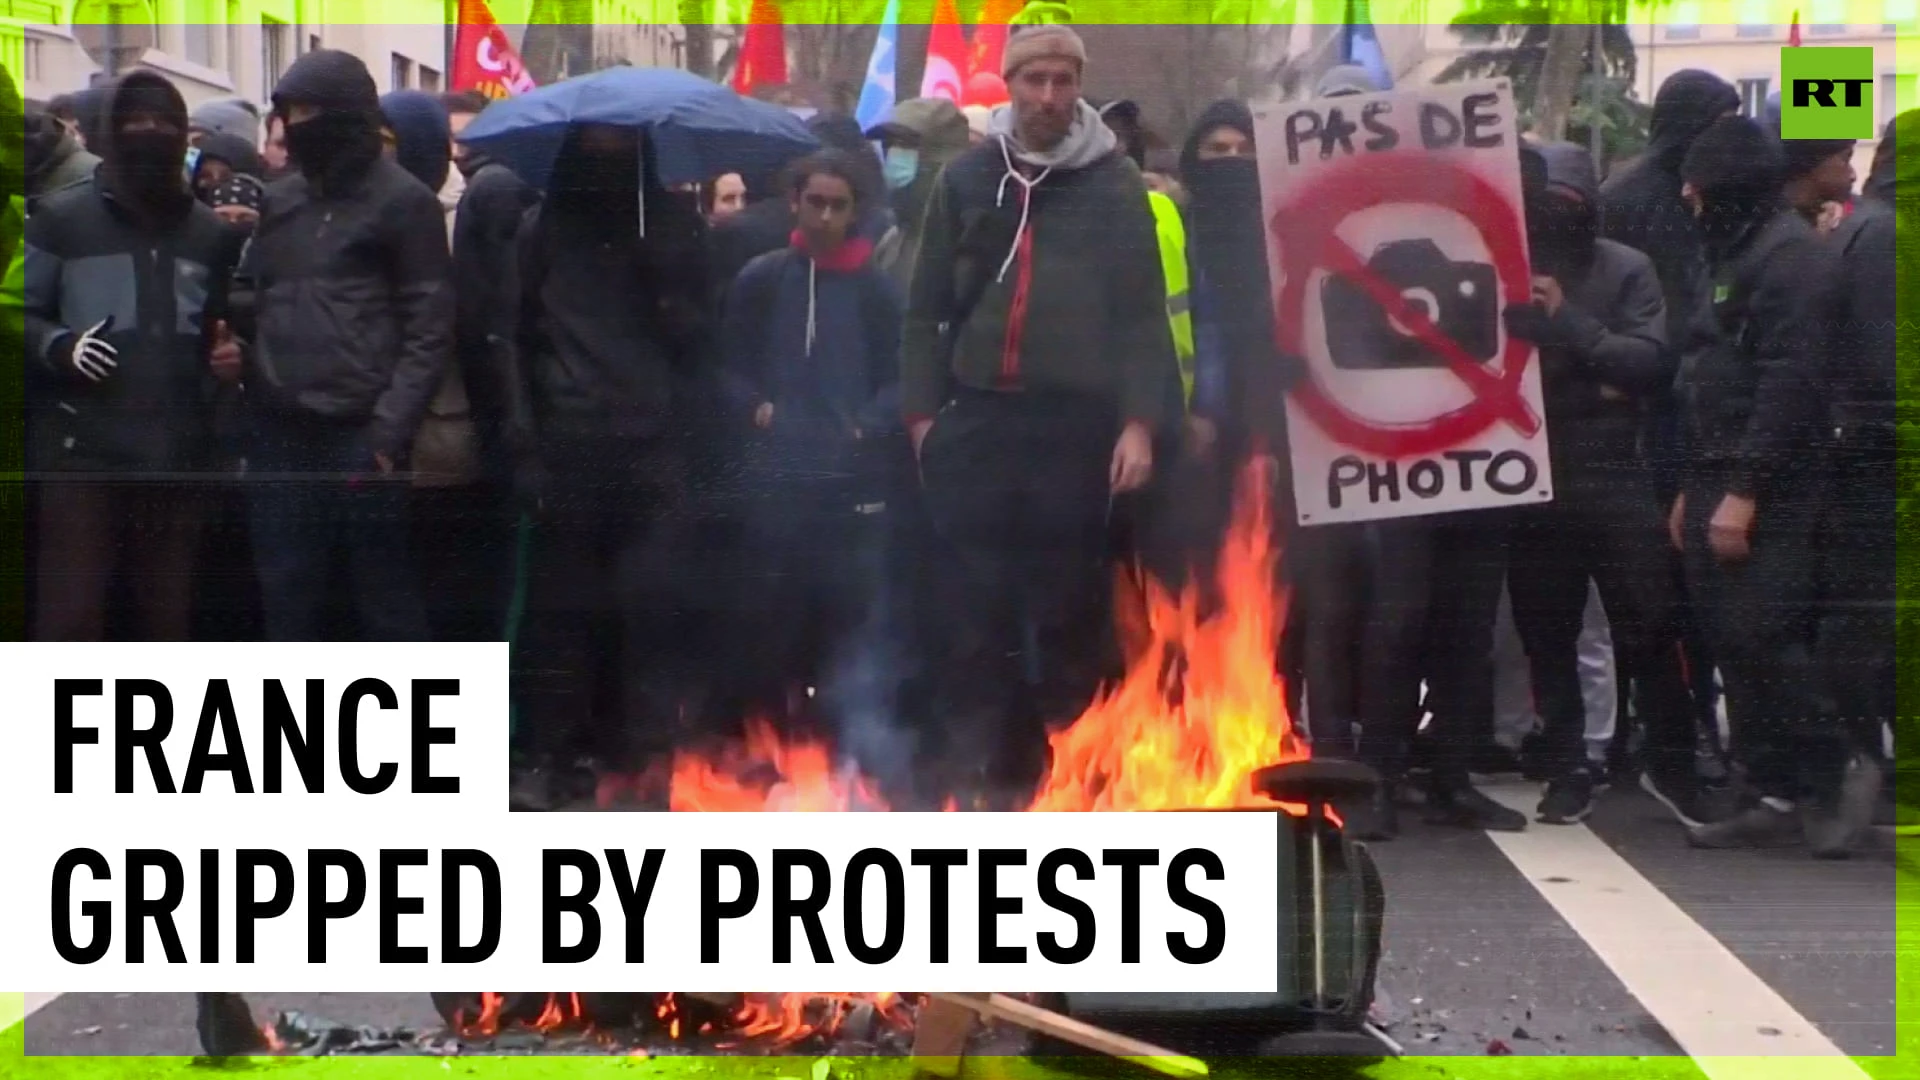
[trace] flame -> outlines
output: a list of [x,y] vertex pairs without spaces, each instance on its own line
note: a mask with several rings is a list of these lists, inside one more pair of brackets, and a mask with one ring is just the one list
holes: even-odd
[[756,716],[748,721],[743,741],[723,748],[717,759],[686,752],[675,753],[669,799],[670,810],[720,812],[888,810],[874,786],[849,768],[835,766],[833,750],[825,743],[809,740],[784,740],[768,720]]

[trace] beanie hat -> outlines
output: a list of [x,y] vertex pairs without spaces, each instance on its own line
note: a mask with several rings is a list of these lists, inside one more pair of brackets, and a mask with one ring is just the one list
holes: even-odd
[[1842,154],[1851,155],[1857,144],[1853,139],[1793,139],[1781,141],[1784,164],[1783,179],[1789,182],[1808,175],[1829,159]]
[[242,138],[250,144],[257,143],[259,136],[259,114],[252,104],[237,98],[226,98],[204,103],[192,112],[190,122],[191,130]]
[[1020,68],[1030,62],[1041,59],[1065,59],[1074,62],[1079,69],[1084,70],[1087,54],[1083,41],[1071,27],[1063,24],[1046,24],[1018,30],[1011,35],[1005,46],[1001,74],[1003,79],[1010,80]]
[[1692,185],[1707,198],[1734,201],[1763,202],[1778,196],[1783,170],[1781,142],[1771,137],[1753,120],[1735,115],[1718,119],[1693,141],[1682,162],[1681,179]]
[[208,197],[208,204],[215,208],[226,206],[240,206],[259,212],[264,208],[264,186],[252,176],[241,174],[231,177],[215,187]]

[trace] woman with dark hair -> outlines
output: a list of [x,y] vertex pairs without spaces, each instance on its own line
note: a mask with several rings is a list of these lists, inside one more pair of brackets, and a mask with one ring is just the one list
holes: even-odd
[[873,242],[854,227],[876,191],[866,185],[864,171],[843,152],[827,151],[804,159],[791,171],[788,202],[796,223],[786,248],[756,257],[738,276],[728,294],[723,340],[730,403],[758,434],[747,449],[749,562],[755,595],[756,690],[765,705],[797,707],[816,686],[821,719],[844,724],[858,714],[889,714],[894,687],[835,677],[843,671],[898,671],[867,650],[884,648],[894,637],[883,631],[888,603],[882,592],[889,489],[909,459],[899,421],[898,358],[903,308],[893,283],[872,261]]

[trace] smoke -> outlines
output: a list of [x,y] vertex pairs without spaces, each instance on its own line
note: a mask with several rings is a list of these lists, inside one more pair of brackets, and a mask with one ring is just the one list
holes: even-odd
[[882,516],[855,556],[853,569],[867,598],[866,609],[854,628],[833,645],[817,686],[817,708],[834,729],[836,747],[850,765],[880,785],[882,792],[912,792],[916,744],[913,731],[902,722],[899,710],[911,660],[903,643],[908,637],[900,623],[895,584],[885,558]]

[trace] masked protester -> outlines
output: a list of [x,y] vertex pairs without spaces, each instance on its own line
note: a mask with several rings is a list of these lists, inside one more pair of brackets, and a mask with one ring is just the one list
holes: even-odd
[[966,119],[952,102],[943,98],[915,98],[898,103],[887,121],[866,133],[881,142],[884,154],[883,173],[896,224],[895,231],[877,242],[875,263],[890,275],[904,296],[921,244],[925,211],[941,171],[970,146]]
[[47,193],[90,180],[100,160],[98,156],[83,149],[79,140],[68,126],[49,113],[30,109],[24,113],[24,192],[29,208]]
[[264,179],[266,167],[252,144],[235,136],[209,132],[201,137],[192,178],[194,193],[203,201],[209,201],[213,190],[235,176],[244,176],[259,181]]
[[210,467],[214,386],[238,377],[238,354],[225,336],[224,289],[237,246],[211,209],[195,201],[184,183],[187,109],[177,90],[157,73],[131,73],[111,86],[99,139],[102,162],[92,179],[46,196],[25,225],[24,298],[28,385],[29,468],[40,476],[36,607],[33,632],[39,640],[104,640],[111,583],[120,574],[133,576],[134,637],[143,640],[188,640],[205,486],[172,478]]
[[1098,682],[1104,658],[1074,648],[1089,625],[1104,625],[1106,532],[1116,500],[1142,489],[1153,475],[1155,435],[1180,421],[1168,398],[1177,376],[1154,220],[1140,175],[1079,89],[1087,52],[1077,33],[1062,24],[1021,29],[1008,40],[1002,69],[1014,102],[995,114],[993,137],[954,161],[935,185],[912,283],[903,354],[903,401],[933,519],[955,550],[966,587],[954,644],[940,671],[949,760],[970,772],[959,784],[1032,772],[1044,751],[1044,720],[1076,716]]
[[1531,664],[1531,683],[1543,722],[1542,748],[1548,781],[1537,814],[1546,824],[1576,824],[1590,814],[1597,782],[1584,745],[1586,715],[1577,651],[1591,583],[1598,588],[1611,631],[1622,685],[1631,682],[1646,735],[1644,785],[1689,825],[1705,822],[1695,775],[1692,719],[1675,650],[1674,608],[1654,491],[1639,458],[1639,435],[1646,396],[1671,383],[1675,366],[1665,342],[1665,316],[1659,282],[1649,257],[1599,236],[1598,188],[1589,151],[1566,142],[1522,150],[1540,164],[1525,199],[1533,271],[1535,300],[1505,312],[1508,333],[1538,345],[1554,471],[1554,502],[1515,511],[1508,578],[1515,623]]
[[1806,220],[1783,203],[1779,144],[1749,119],[1734,117],[1718,121],[1695,141],[1683,162],[1684,196],[1694,210],[1708,259],[1709,287],[1685,342],[1680,383],[1690,444],[1687,481],[1669,517],[1673,541],[1685,551],[1689,587],[1706,625],[1710,648],[1725,681],[1728,712],[1756,801],[1731,819],[1691,831],[1694,843],[1714,848],[1786,842],[1799,832],[1798,808],[1816,816],[1832,810],[1848,757],[1844,731],[1811,723],[1815,529],[1822,513],[1822,464],[1828,440],[1816,283],[1828,281],[1838,270]]
[[1853,753],[1830,814],[1815,816],[1809,842],[1814,853],[1838,858],[1854,851],[1871,822],[1890,763],[1883,759],[1882,739],[1894,716],[1897,448],[1898,282],[1913,282],[1920,265],[1911,246],[1896,243],[1896,235],[1918,228],[1910,193],[1903,202],[1899,193],[1920,191],[1920,162],[1910,147],[1920,136],[1920,111],[1908,111],[1889,123],[1878,146],[1865,197],[1830,238],[1841,269],[1824,294],[1823,325],[1830,327],[1825,354],[1829,412],[1836,445],[1826,487],[1837,496],[1827,501],[1816,537],[1820,552],[1820,607],[1815,643],[1818,716],[1843,726]]
[[[873,243],[854,232],[862,200],[876,196],[859,188],[859,170],[842,155],[830,150],[803,160],[793,171],[792,199],[799,224],[788,249],[755,259],[733,284],[723,345],[734,411],[755,429],[746,447],[749,595],[738,610],[752,613],[753,625],[742,637],[760,646],[751,676],[760,705],[796,719],[810,708],[857,744],[859,709],[893,715],[895,686],[871,686],[857,671],[900,672],[883,655],[897,646],[884,586],[892,491],[911,472],[897,405],[902,302],[888,277],[872,264]],[[818,687],[818,696],[809,707],[805,687]]]
[[413,438],[450,358],[453,305],[446,235],[434,192],[382,153],[380,107],[373,80],[359,59],[336,50],[315,50],[294,63],[274,90],[274,113],[284,119],[287,147],[299,174],[273,184],[240,274],[255,296],[257,317],[243,335],[251,346],[248,387],[257,442],[249,456],[253,537],[270,640],[301,641],[320,638],[329,573],[337,557],[344,557],[360,633],[370,641],[425,640],[429,629],[409,561],[407,471]]
[[675,589],[685,579],[683,518],[705,349],[705,282],[697,196],[665,192],[644,163],[641,137],[633,130],[584,124],[567,133],[544,202],[529,214],[518,238],[511,285],[513,385],[517,390],[508,442],[515,457],[515,496],[535,522],[515,685],[527,720],[515,798],[525,806],[551,806],[568,797],[573,763],[584,754],[597,764],[602,802],[625,796],[625,781],[647,754],[671,742],[683,703],[686,634]]

